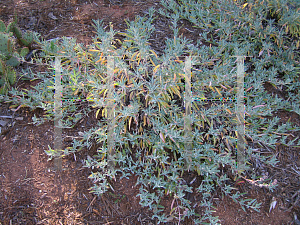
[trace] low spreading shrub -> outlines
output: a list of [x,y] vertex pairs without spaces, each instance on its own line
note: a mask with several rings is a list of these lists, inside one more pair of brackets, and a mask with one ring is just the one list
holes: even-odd
[[[55,83],[52,78],[55,73],[55,60],[61,60],[63,93],[62,111],[63,115],[62,123],[65,128],[72,127],[89,112],[93,110],[99,119],[96,127],[85,132],[81,141],[73,140],[73,146],[62,150],[61,155],[75,154],[84,147],[90,149],[94,140],[100,146],[95,154],[87,158],[85,166],[94,170],[90,176],[96,184],[90,189],[96,194],[102,194],[112,188],[111,183],[119,174],[123,179],[133,175],[138,176],[137,183],[140,187],[140,204],[153,210],[153,218],[160,222],[175,220],[182,221],[187,217],[191,217],[195,224],[209,223],[214,224],[219,221],[212,216],[213,206],[211,200],[216,187],[239,203],[244,208],[260,209],[256,200],[246,199],[229,182],[228,173],[234,174],[236,178],[249,176],[248,180],[257,180],[261,174],[251,172],[251,168],[255,163],[275,165],[277,161],[274,155],[263,156],[258,150],[257,146],[269,149],[280,143],[287,145],[300,145],[299,140],[293,139],[289,132],[300,129],[290,123],[280,124],[279,118],[273,115],[279,110],[293,111],[299,114],[299,60],[298,27],[299,12],[296,5],[286,0],[284,9],[279,8],[277,1],[233,1],[229,5],[227,0],[211,1],[176,1],[170,0],[162,2],[164,7],[160,12],[161,16],[169,17],[173,24],[174,38],[166,40],[165,47],[162,55],[158,55],[149,45],[151,33],[155,30],[153,8],[146,17],[138,17],[133,21],[127,22],[129,28],[124,32],[115,31],[110,25],[109,30],[105,30],[101,21],[94,21],[96,34],[91,45],[87,49],[73,39],[65,38],[49,42],[36,37],[44,53],[43,58],[35,62],[46,64],[51,68],[50,72],[35,74],[29,70],[23,72],[24,76],[43,80],[32,90],[12,90],[6,100],[15,103],[19,102],[32,108],[42,108],[47,112],[45,118],[32,118],[36,124],[46,119],[53,119]],[[237,100],[242,96],[244,101],[245,127],[243,140],[245,161],[243,169],[239,170],[236,159],[237,125],[241,124]],[[184,19],[204,30],[196,44],[179,35],[178,21]],[[197,204],[202,211],[201,217],[186,196],[191,192],[201,194],[203,200]],[[169,214],[164,211],[161,200],[166,194],[174,199]],[[187,171],[195,171],[198,184],[195,188],[182,175]],[[287,94],[284,98],[266,91],[263,86],[267,83],[271,84],[274,88]],[[242,72],[244,83],[244,93],[239,93],[238,68],[242,65],[246,66]],[[275,183],[267,179],[268,183],[258,183],[262,186],[273,188]],[[237,56],[247,56],[244,63],[238,65]],[[51,149],[46,153],[53,157],[55,151]],[[123,36],[123,40],[116,39],[116,34]],[[296,23],[288,18],[297,18]]]

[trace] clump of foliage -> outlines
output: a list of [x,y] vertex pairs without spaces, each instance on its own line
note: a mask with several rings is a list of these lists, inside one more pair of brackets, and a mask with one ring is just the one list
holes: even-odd
[[[63,123],[65,127],[71,127],[91,110],[96,109],[96,115],[100,118],[97,126],[85,133],[81,141],[74,140],[73,146],[64,150],[63,155],[74,154],[84,147],[90,149],[94,140],[100,146],[96,154],[86,160],[86,166],[94,169],[90,177],[96,181],[92,191],[97,194],[102,194],[111,188],[110,181],[120,174],[124,179],[134,174],[138,177],[140,204],[153,210],[153,218],[160,222],[165,222],[173,220],[182,221],[191,216],[195,224],[211,223],[216,224],[219,220],[212,216],[213,206],[211,200],[216,187],[236,201],[244,208],[259,209],[259,205],[255,200],[243,199],[242,195],[231,186],[226,171],[230,171],[237,178],[247,176],[254,180],[266,174],[249,172],[250,167],[255,163],[275,165],[277,159],[271,155],[265,157],[251,144],[256,144],[264,148],[273,148],[278,142],[287,145],[300,145],[299,140],[289,138],[288,132],[300,129],[290,123],[280,124],[279,119],[272,114],[279,110],[293,111],[299,114],[299,59],[296,35],[298,28],[294,22],[280,24],[289,16],[283,9],[274,19],[271,13],[279,10],[275,0],[265,1],[233,1],[229,5],[228,0],[210,1],[167,1],[161,2],[166,7],[159,12],[172,20],[174,37],[166,40],[166,46],[161,57],[149,46],[150,35],[153,31],[154,10],[150,10],[148,16],[138,17],[133,21],[128,22],[128,29],[121,33],[114,30],[111,25],[108,31],[104,30],[101,21],[95,21],[96,36],[93,43],[87,49],[72,39],[66,39],[51,41],[37,40],[43,49],[49,66],[54,69],[54,57],[62,59],[63,111]],[[244,171],[238,171],[236,167],[235,152],[236,138],[235,134],[237,120],[235,115],[236,77],[236,55],[252,56],[245,61],[245,138],[246,144],[245,153],[247,164]],[[26,106],[43,108],[47,113],[48,120],[53,118],[53,92],[55,88],[53,78],[54,72],[34,74],[29,70],[23,75],[44,79],[32,90],[12,90],[10,101],[19,102]],[[193,106],[191,117],[191,137],[185,137],[185,118],[186,86],[185,56],[190,56],[192,66]],[[186,19],[203,30],[202,35],[198,42],[194,43],[178,35],[180,29],[177,25],[180,19]],[[114,130],[114,166],[109,166],[106,157],[110,156],[109,135]],[[166,214],[160,200],[167,194],[173,199],[170,213]],[[193,207],[187,197],[189,192],[201,193],[203,200]],[[198,174],[196,187],[184,179],[183,174],[191,170]],[[285,98],[266,92],[263,87],[267,82],[279,91],[287,93]],[[293,9],[291,1],[285,1],[285,7],[297,17],[297,5]],[[111,127],[111,112],[113,112],[115,125]],[[118,33],[124,37],[122,41],[115,38]],[[187,151],[186,145],[187,140],[192,148]],[[113,78],[108,71],[113,72]],[[51,149],[48,154],[53,155]]]
[[[18,27],[16,17],[15,20],[8,24],[7,28],[2,20],[0,20],[0,94],[6,94],[11,87],[16,81],[16,72],[14,68],[20,64],[20,58],[26,56],[29,52],[29,48],[33,40],[33,33],[27,32],[23,35],[21,31]],[[13,36],[14,34],[17,39],[24,47],[16,48],[15,41]]]

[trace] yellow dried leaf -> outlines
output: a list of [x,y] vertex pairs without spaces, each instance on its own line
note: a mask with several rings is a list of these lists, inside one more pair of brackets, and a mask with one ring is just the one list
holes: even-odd
[[156,65],[158,66],[155,66],[154,70],[153,68],[153,73],[155,74],[157,70],[160,66],[161,65]]
[[232,113],[228,108],[225,109],[228,113],[229,111],[230,116]]
[[100,52],[100,50],[93,49],[89,49],[89,51],[96,52]]
[[221,97],[222,95],[217,87],[215,87],[216,90]]
[[149,58],[153,66],[157,66],[155,64],[151,58],[152,57]]
[[[158,58],[157,54],[152,50],[149,51],[152,52],[156,57],[157,58]],[[150,57],[150,59],[151,59],[151,58]]]
[[130,129],[130,128],[132,117],[130,117],[129,122],[129,131]]

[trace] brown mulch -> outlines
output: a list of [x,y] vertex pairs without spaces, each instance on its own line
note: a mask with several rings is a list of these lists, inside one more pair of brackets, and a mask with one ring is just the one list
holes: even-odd
[[[48,160],[44,150],[48,150],[48,146],[53,144],[53,123],[47,122],[39,126],[31,124],[33,115],[41,116],[43,112],[36,110],[32,112],[27,108],[21,108],[15,112],[9,109],[9,104],[0,103],[0,116],[9,116],[0,120],[8,121],[2,128],[0,139],[0,224],[157,224],[155,220],[151,219],[151,211],[140,206],[138,197],[139,187],[135,185],[137,177],[133,176],[129,179],[118,179],[111,182],[115,189],[100,197],[90,193],[89,188],[94,184],[88,177],[91,171],[83,166],[83,160],[91,153],[84,149],[74,155],[69,156],[63,159],[63,171],[59,173],[53,169],[53,162]],[[136,15],[143,15],[149,7],[160,8],[159,0],[134,1],[129,0],[119,4],[111,5],[109,1],[97,0],[65,0],[61,1],[51,0],[8,0],[0,2],[0,18],[7,23],[17,12],[20,27],[24,30],[31,30],[39,32],[45,39],[50,39],[63,36],[76,37],[78,41],[86,45],[91,43],[94,32],[92,25],[92,19],[103,19],[103,24],[108,25],[111,21],[115,30],[126,30],[125,19],[133,20]],[[238,204],[216,192],[213,199],[216,208],[214,216],[219,216],[221,224],[295,224],[294,215],[300,216],[300,168],[299,147],[287,147],[278,145],[276,149],[257,149],[265,154],[275,154],[280,162],[274,167],[255,168],[258,173],[267,174],[269,178],[278,182],[278,186],[272,191],[258,187],[245,181],[234,186],[242,192],[247,192],[247,197],[254,198],[262,204],[260,212],[249,210],[243,211]],[[166,37],[173,37],[169,27],[170,22],[161,16],[153,21],[156,29],[151,38],[151,45],[159,54],[163,48]],[[70,146],[72,139],[80,137],[79,132],[83,132],[96,124],[95,111],[91,113],[73,129],[65,129],[63,133],[64,147]],[[182,26],[180,33],[194,42],[199,36],[200,30],[193,27],[186,21],[181,21]],[[300,126],[300,117],[295,113],[281,111],[276,113],[283,123],[289,120]],[[197,204],[200,200],[200,195],[195,194],[189,197],[197,213]],[[15,86],[27,88],[35,82],[25,81],[20,80]],[[173,199],[165,198],[162,203],[168,209]],[[186,173],[184,179],[192,180],[195,175]],[[270,205],[273,200],[277,202],[275,209],[270,211]],[[188,220],[180,224],[193,224]],[[299,137],[300,133],[295,132],[291,134]],[[178,224],[171,220],[168,224]]]

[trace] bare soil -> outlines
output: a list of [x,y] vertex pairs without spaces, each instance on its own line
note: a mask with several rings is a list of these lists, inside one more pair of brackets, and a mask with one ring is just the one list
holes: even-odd
[[[116,224],[157,224],[157,221],[151,219],[152,213],[147,209],[140,206],[138,197],[139,187],[135,185],[137,177],[133,176],[129,179],[118,179],[112,182],[114,191],[109,192],[100,197],[90,193],[89,188],[94,185],[88,177],[91,171],[83,166],[83,161],[90,152],[84,149],[74,156],[68,156],[63,159],[63,172],[56,172],[53,168],[53,162],[49,161],[45,152],[53,143],[54,124],[48,122],[39,126],[31,124],[33,115],[42,116],[43,112],[39,110],[31,111],[27,108],[21,108],[15,112],[11,110],[9,104],[0,103],[0,116],[9,116],[13,118],[0,118],[7,124],[2,124],[2,134],[0,138],[0,224]],[[128,0],[114,5],[104,0],[17,0],[0,1],[0,18],[6,23],[13,18],[14,12],[18,15],[19,25],[23,30],[31,30],[39,32],[45,39],[49,39],[63,36],[76,37],[78,41],[87,45],[91,42],[94,32],[92,25],[92,19],[102,19],[107,26],[111,22],[116,30],[126,30],[125,19],[133,20],[136,15],[143,15],[149,7],[160,8],[159,0],[133,1]],[[234,184],[236,188],[243,192],[248,192],[247,197],[254,198],[262,204],[260,212],[249,210],[243,211],[240,206],[227,197],[222,196],[221,192],[217,190],[213,197],[214,204],[216,208],[214,215],[219,217],[222,224],[257,224],[266,225],[297,224],[293,215],[300,217],[300,167],[299,148],[288,148],[278,145],[276,149],[271,149],[272,154],[276,154],[279,161],[276,167],[257,168],[258,171],[265,170],[271,179],[277,179],[278,185],[273,192],[256,186],[246,181]],[[78,132],[83,132],[96,124],[95,112],[92,112],[72,129],[64,129],[63,134],[63,147],[69,147],[73,138],[80,138]],[[156,28],[151,45],[158,52],[162,49],[165,37],[172,37],[172,32],[168,29],[169,21],[161,16],[153,22]],[[180,30],[181,34],[194,41],[199,37],[200,30],[192,27],[187,21],[181,21],[183,26]],[[283,123],[289,120],[300,126],[300,116],[295,113],[285,112],[276,112]],[[34,82],[19,80],[15,87],[30,87]],[[197,204],[201,197],[196,194],[189,197],[197,212]],[[199,180],[194,173],[184,173],[184,180],[191,180],[196,177],[195,186]],[[166,212],[170,211],[171,199],[166,198],[162,200],[166,208]],[[277,201],[276,207],[269,212],[272,199]],[[179,224],[193,224],[188,219]],[[265,87],[268,91],[273,92],[272,87]],[[167,224],[178,224],[175,220]],[[293,133],[294,136],[300,136],[300,133]]]

